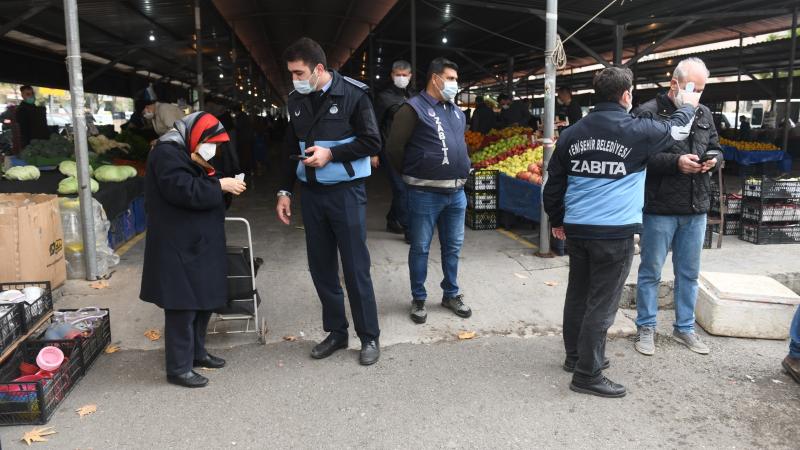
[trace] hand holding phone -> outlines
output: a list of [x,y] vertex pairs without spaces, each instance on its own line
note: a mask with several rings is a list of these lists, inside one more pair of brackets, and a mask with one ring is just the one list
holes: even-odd
[[303,155],[293,154],[289,156],[290,159],[296,161],[303,161],[309,158],[307,157],[309,156]]

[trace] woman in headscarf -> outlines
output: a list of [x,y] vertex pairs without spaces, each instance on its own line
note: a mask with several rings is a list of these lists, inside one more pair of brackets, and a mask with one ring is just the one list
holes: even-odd
[[216,154],[218,145],[229,140],[228,134],[213,114],[197,112],[175,122],[175,127],[160,138],[148,157],[145,181],[145,198],[148,215],[146,244],[140,298],[164,309],[167,381],[171,383],[187,387],[202,387],[209,383],[207,379],[194,371],[193,367],[222,368],[226,361],[205,352],[206,329],[212,312],[227,303],[227,283],[226,244],[224,228],[225,210],[224,193],[239,195],[246,189],[245,183],[233,178],[217,178],[214,169],[208,162]]

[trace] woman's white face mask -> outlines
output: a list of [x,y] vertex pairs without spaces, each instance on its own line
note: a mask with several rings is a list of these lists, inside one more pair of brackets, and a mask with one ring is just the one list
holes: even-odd
[[146,110],[144,111],[143,111],[142,115],[144,118],[149,120],[154,118],[154,114],[155,115],[153,111]]
[[213,143],[201,143],[198,147],[197,152],[200,157],[205,161],[209,161],[211,159],[216,155],[217,145]]

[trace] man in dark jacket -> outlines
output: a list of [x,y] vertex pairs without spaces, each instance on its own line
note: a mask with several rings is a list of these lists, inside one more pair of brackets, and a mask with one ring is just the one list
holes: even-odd
[[531,115],[525,104],[521,101],[514,101],[510,95],[506,94],[501,94],[498,98],[501,109],[499,116],[500,127],[505,128],[519,126],[527,126]]
[[569,125],[572,125],[578,122],[583,116],[582,110],[579,103],[573,99],[571,88],[562,85],[558,90],[556,109],[556,118],[561,121],[568,121]]
[[15,109],[16,119],[20,133],[21,148],[25,148],[29,144],[32,139],[48,139],[49,133],[47,128],[46,109],[35,104],[35,96],[33,88],[28,85],[19,87],[23,99],[22,103]]
[[[677,341],[697,353],[708,354],[709,350],[694,331],[695,317],[694,313],[697,294],[701,252],[705,236],[707,213],[710,208],[710,172],[721,160],[721,150],[712,115],[709,109],[702,105],[697,109],[689,138],[674,144],[668,151],[652,156],[647,167],[646,191],[643,222],[644,228],[641,238],[641,263],[638,274],[637,293],[637,322],[638,332],[634,348],[644,355],[653,355],[655,351],[654,338],[658,305],[658,292],[663,265],[670,249],[673,253],[673,268],[675,277],[674,298],[676,318],[673,335]],[[709,75],[708,70],[701,59],[689,58],[679,63],[673,73],[670,91],[642,105],[637,113],[641,116],[663,121],[682,104],[680,93],[693,83],[695,93],[702,93]],[[703,155],[709,151],[717,151],[715,158],[704,159]]]
[[[375,103],[375,114],[379,124],[384,144],[388,137],[393,121],[396,112],[413,94],[408,85],[413,75],[411,64],[403,60],[398,60],[393,63],[391,75],[393,84],[378,94]],[[385,151],[381,151],[378,156],[372,158],[373,168],[383,167],[387,174],[392,188],[392,204],[386,217],[387,223],[387,231],[398,234],[405,234],[408,226],[406,191],[404,181],[390,163]]]
[[490,106],[486,104],[483,96],[478,96],[476,99],[476,108],[471,118],[470,126],[470,130],[478,132],[482,134],[486,134],[491,130],[497,127],[497,116]]
[[[554,237],[567,240],[570,263],[569,281],[564,308],[563,333],[566,356],[564,369],[574,373],[570,389],[577,392],[607,397],[623,397],[626,393],[625,387],[608,380],[601,371],[609,365],[605,357],[606,334],[615,317],[624,283],[629,273],[634,252],[633,236],[641,229],[646,163],[651,156],[670,147],[676,138],[685,138],[695,109],[689,104],[679,109],[665,122],[631,116],[628,112],[632,107],[632,74],[629,69],[612,67],[599,72],[594,81],[595,93],[601,101],[589,115],[562,133],[548,167],[549,178],[543,192],[544,207],[552,222]],[[695,106],[699,95],[685,95]]]

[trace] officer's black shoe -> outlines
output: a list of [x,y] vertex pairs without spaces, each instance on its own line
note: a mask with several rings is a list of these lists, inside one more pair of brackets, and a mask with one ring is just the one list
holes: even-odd
[[360,352],[359,361],[360,364],[366,366],[371,365],[375,363],[379,360],[380,354],[379,342],[376,338],[375,340],[366,341],[362,342],[362,347]]
[[214,369],[218,369],[223,367],[226,365],[226,361],[224,359],[214,356],[208,353],[207,356],[200,360],[193,360],[193,367],[200,367]]
[[207,385],[209,380],[201,375],[191,370],[190,371],[180,375],[167,375],[167,381],[172,384],[190,388],[201,388]]
[[570,385],[570,389],[575,392],[598,396],[608,398],[620,398],[626,396],[626,388],[623,386],[614,382],[603,376],[602,379],[595,383],[589,384],[577,383],[573,380]]
[[315,359],[323,359],[329,357],[338,350],[348,347],[348,337],[330,333],[327,338],[313,348],[310,356]]
[[457,316],[464,318],[468,318],[472,315],[472,311],[468,306],[463,303],[463,295],[460,294],[451,298],[442,298],[442,306],[453,311]]
[[391,219],[387,219],[387,231],[391,233],[398,234],[404,234],[405,232],[405,228],[396,220]]
[[[571,373],[575,371],[576,363],[578,361],[574,360],[566,359],[562,367],[567,372]],[[605,358],[601,367],[601,370],[607,370],[610,366],[610,360],[607,358]]]

